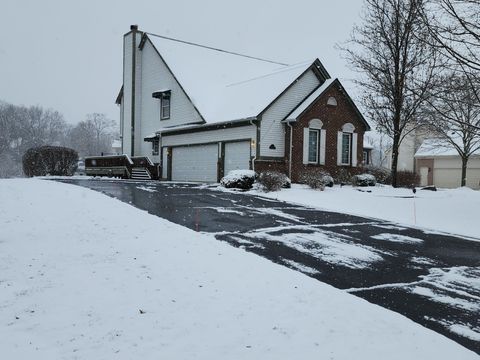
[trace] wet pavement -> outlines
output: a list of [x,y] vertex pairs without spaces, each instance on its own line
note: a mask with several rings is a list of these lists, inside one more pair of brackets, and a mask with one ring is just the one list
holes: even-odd
[[216,238],[291,268],[379,305],[400,313],[420,324],[444,335],[480,354],[480,242],[452,235],[405,227],[390,222],[319,210],[290,204],[243,193],[225,191],[213,186],[173,183],[127,181],[123,180],[73,180],[62,181],[96,190],[131,204],[150,213],[195,230],[214,234]]

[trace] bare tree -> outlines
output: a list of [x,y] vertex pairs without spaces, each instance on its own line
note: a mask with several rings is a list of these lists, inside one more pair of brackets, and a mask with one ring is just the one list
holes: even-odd
[[480,0],[433,0],[422,10],[422,17],[430,33],[432,41],[429,43],[434,46],[448,57],[454,60],[456,63],[475,71],[480,71]]
[[438,67],[438,59],[436,49],[427,45],[428,31],[421,18],[425,0],[366,0],[365,12],[363,16],[363,23],[359,26],[355,26],[349,42],[341,48],[346,54],[349,61],[361,75],[355,82],[361,87],[364,94],[362,101],[371,118],[376,124],[379,131],[389,136],[392,140],[392,185],[397,186],[397,170],[399,146],[406,135],[415,130],[420,124],[422,108],[426,99],[435,83]]
[[437,89],[435,95],[429,100],[428,123],[438,137],[439,143],[433,143],[432,145],[437,147],[446,144],[454,148],[459,155],[462,161],[461,186],[465,186],[466,182],[466,175],[469,158],[476,152],[480,150],[480,103],[478,93],[480,90],[480,82],[476,82],[472,83],[472,78],[457,72],[453,72],[443,76],[441,84]]
[[71,146],[83,157],[88,156],[96,156],[110,153],[113,139],[115,135],[116,123],[112,120],[108,119],[104,114],[96,113],[87,114],[87,119],[78,123],[77,125],[70,130],[69,137]]

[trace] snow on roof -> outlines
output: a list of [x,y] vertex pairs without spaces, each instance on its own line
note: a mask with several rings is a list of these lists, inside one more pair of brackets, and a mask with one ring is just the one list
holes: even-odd
[[[453,145],[442,139],[434,138],[425,139],[415,154],[415,157],[426,157],[449,156],[457,156],[459,155]],[[476,155],[480,155],[480,148],[473,154]]]
[[363,149],[372,149],[374,148],[373,145],[370,144],[364,136],[363,145]]
[[327,79],[321,86],[302,102],[292,113],[288,115],[285,121],[296,121],[297,118],[316,100],[336,79]]
[[277,64],[195,46],[158,37],[150,34],[148,38],[160,54],[203,117],[209,123],[254,117],[259,114],[284,90],[300,76],[314,61],[306,62],[289,66]]

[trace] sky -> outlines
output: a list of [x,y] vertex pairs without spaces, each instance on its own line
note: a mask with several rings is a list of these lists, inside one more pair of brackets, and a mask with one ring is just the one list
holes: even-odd
[[45,0],[2,0],[0,16],[0,100],[19,105],[39,105],[61,111],[68,123],[77,123],[93,112],[104,113],[110,118],[119,121],[119,110],[114,102],[122,83],[122,35],[129,31],[130,24],[137,24],[141,30],[287,63],[296,63],[318,57],[332,76],[340,78],[346,88],[354,97],[358,90],[349,80],[356,76],[334,45],[347,40],[355,23],[360,21],[359,16],[362,6],[362,0],[299,0],[293,1],[275,0],[206,0],[200,1],[190,0],[158,1],[136,0],[97,1]]

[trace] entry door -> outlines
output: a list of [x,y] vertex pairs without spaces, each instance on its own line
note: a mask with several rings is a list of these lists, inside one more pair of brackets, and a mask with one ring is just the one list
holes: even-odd
[[227,175],[230,171],[235,170],[246,170],[250,169],[250,152],[251,150],[250,141],[243,141],[237,142],[225,143],[224,171],[224,175]]

